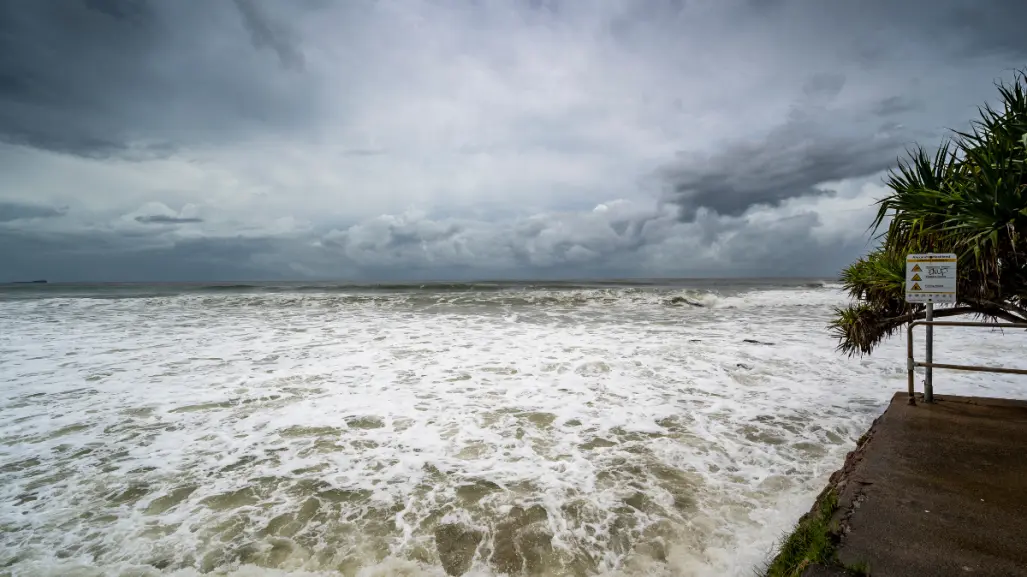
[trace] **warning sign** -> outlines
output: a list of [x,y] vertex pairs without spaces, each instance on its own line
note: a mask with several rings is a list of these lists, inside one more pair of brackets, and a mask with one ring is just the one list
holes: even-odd
[[957,265],[957,258],[955,254],[945,253],[907,254],[906,279],[906,301],[912,303],[956,303]]

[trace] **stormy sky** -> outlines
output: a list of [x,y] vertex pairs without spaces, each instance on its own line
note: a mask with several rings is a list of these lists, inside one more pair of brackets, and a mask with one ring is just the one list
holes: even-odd
[[1027,3],[1004,0],[595,0],[174,0],[0,0],[0,280],[156,280],[329,279],[374,280],[488,278],[770,276],[829,276],[867,249],[873,201],[883,195],[882,174],[915,142],[933,146],[949,128],[964,128],[980,104],[995,97],[994,83],[1027,64]]

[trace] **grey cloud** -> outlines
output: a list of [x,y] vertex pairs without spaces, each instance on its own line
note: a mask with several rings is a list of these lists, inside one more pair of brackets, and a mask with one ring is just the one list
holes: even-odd
[[[929,3],[915,14],[919,19],[927,15],[926,27],[934,23],[931,17],[932,13],[937,13],[937,30],[951,30],[953,35],[963,38],[967,49],[973,52],[988,54],[999,52],[1017,56],[1027,55],[1027,34],[1024,34],[1024,22],[1027,22],[1027,4],[1020,2],[1008,2],[997,0],[978,2],[960,2],[950,0],[940,6],[935,2]],[[887,7],[892,7],[895,3],[887,3]]]
[[239,238],[235,237],[179,238],[168,228],[138,229],[131,236],[106,229],[65,233],[0,229],[0,269],[5,279],[44,278],[55,280],[134,280],[138,281],[271,279],[300,276],[371,281],[433,279],[670,276],[833,275],[842,259],[852,259],[865,249],[863,242],[814,238],[814,231],[822,221],[812,209],[793,216],[777,217],[764,211],[759,218],[721,216],[708,213],[693,223],[680,222],[671,210],[657,210],[616,202],[602,210],[571,213],[548,213],[526,218],[495,222],[411,214],[375,218],[313,238],[275,237]]
[[245,26],[249,32],[255,46],[259,48],[268,47],[276,53],[282,65],[287,68],[303,69],[304,59],[302,52],[293,38],[268,18],[254,0],[233,0],[242,16]]
[[344,156],[363,157],[379,156],[387,154],[389,151],[382,149],[348,149],[343,152]]
[[[20,271],[19,276],[124,279],[269,278],[300,273],[323,277],[406,278],[447,276],[706,275],[805,274],[830,271],[867,248],[854,241],[821,237],[828,208],[794,214],[796,206],[830,204],[824,183],[873,175],[890,167],[906,145],[965,119],[991,91],[985,82],[1017,58],[1027,57],[1027,3],[1004,0],[931,0],[843,2],[796,0],[655,1],[588,4],[562,0],[521,2],[498,9],[488,3],[421,2],[379,3],[174,0],[79,0],[0,2],[0,154],[4,153],[0,187],[58,205],[81,196],[101,215],[92,220],[76,211],[64,219],[2,226],[0,271]],[[230,223],[254,223],[282,233],[258,239],[178,239],[195,234],[235,234]],[[60,217],[58,209],[0,204],[0,222]],[[612,203],[597,212],[576,210],[614,196],[637,200],[634,205]],[[663,198],[653,204],[644,179],[655,168]],[[358,215],[395,213],[413,205],[434,211],[363,219]],[[134,208],[153,197],[168,204]],[[674,148],[703,151],[673,157]],[[38,230],[90,230],[45,235]],[[126,159],[155,163],[143,166],[117,162]]]
[[[900,2],[885,0],[864,0],[860,2],[821,2],[817,0],[746,0],[744,4],[749,9],[756,8],[762,17],[787,18],[826,40],[832,40],[838,49],[851,50],[851,55],[861,54],[872,61],[895,61],[895,48],[905,42],[912,46],[920,45],[938,53],[939,58],[969,59],[999,54],[1014,56],[1027,56],[1027,36],[1023,32],[1023,22],[1027,20],[1027,3],[1001,0],[907,0]],[[910,69],[909,74],[916,74],[918,70]]]
[[[979,28],[968,27],[957,21],[969,2],[958,0],[915,0],[897,4],[883,0],[854,3],[826,3],[809,0],[781,0],[768,3],[758,1],[761,17],[782,23],[782,48],[802,55],[813,46],[839,53],[837,70],[814,73],[806,77],[790,113],[769,131],[744,136],[700,154],[682,154],[659,171],[666,189],[665,199],[680,207],[683,220],[694,220],[701,208],[723,215],[740,216],[755,205],[777,205],[788,199],[821,194],[825,182],[873,176],[894,166],[896,159],[915,141],[930,146],[944,129],[957,126],[950,113],[972,114],[972,106],[981,102],[969,94],[982,94],[989,86],[967,87],[965,94],[920,77],[971,68],[967,61],[999,53],[1007,55],[992,62],[1008,62],[1009,53],[1027,58],[1027,35],[1009,21],[1027,22],[1027,3],[1012,4],[991,0],[973,4]],[[852,59],[863,41],[911,54],[916,63],[888,72],[884,61],[854,65]],[[880,86],[867,86],[864,82],[880,73]],[[996,67],[994,76],[1005,72]]]
[[86,8],[120,20],[134,20],[142,18],[147,14],[148,6],[144,0],[84,0],[83,3]]
[[709,209],[721,215],[741,216],[752,206],[764,204],[773,206],[791,198],[825,194],[818,186],[826,182],[869,176],[891,167],[906,140],[906,134],[834,134],[825,124],[838,118],[824,117],[814,119],[799,115],[793,117],[758,142],[740,141],[704,158],[685,156],[663,170],[663,178],[671,186],[666,199],[680,207],[682,220],[694,220],[700,208]]
[[0,223],[26,219],[49,218],[64,216],[66,213],[66,209],[60,209],[52,207],[13,202],[0,201]]
[[897,96],[886,97],[874,105],[870,111],[877,116],[884,117],[891,116],[913,111],[922,110],[924,107],[924,103],[907,96]]
[[205,222],[202,218],[192,217],[177,217],[165,215],[150,215],[146,216],[139,216],[135,217],[135,221],[145,224],[176,224],[199,223]]
[[818,241],[811,234],[822,223],[817,212],[807,211],[794,216],[753,220],[708,214],[694,222],[682,223],[672,211],[656,211],[613,205],[605,210],[574,213],[553,213],[495,223],[466,220],[457,222],[416,215],[377,218],[322,237],[326,261],[348,264],[350,270],[368,278],[401,278],[437,277],[444,271],[452,275],[464,271],[477,278],[517,276],[547,278],[560,275],[577,277],[666,275],[671,276],[742,276],[757,273],[775,276],[833,274],[840,265],[826,255],[853,258],[866,248],[863,243],[841,240]]
[[[311,76],[282,69],[281,62],[294,66],[302,62],[301,54],[256,6],[244,1],[236,5],[220,2],[157,2],[142,0],[69,0],[61,2],[0,2],[0,141],[94,158],[125,155],[146,158],[166,155],[186,145],[234,142],[258,131],[289,131],[316,124],[317,107],[315,81]],[[276,55],[269,59],[266,52],[252,46],[256,42],[269,46]]]
[[[725,259],[760,276],[790,276],[797,268],[807,265],[800,260],[811,258],[801,254],[813,248],[815,252],[821,243],[811,242],[809,231],[821,223],[817,213],[811,211],[778,220],[759,226],[739,226],[735,230],[730,243],[725,246]],[[795,249],[804,245],[814,244],[814,247],[810,247]]]
[[0,231],[0,282],[40,278],[56,281],[108,282],[113,281],[191,281],[275,279],[283,278],[281,271],[259,264],[259,254],[281,249],[266,239],[199,239],[181,240],[173,243],[133,245],[132,239],[100,231],[60,234],[41,234],[24,231]]
[[[400,265],[434,260],[436,256],[449,259],[454,265],[473,259],[473,253],[468,248],[463,228],[459,223],[451,221],[436,221],[428,218],[404,216],[383,216],[354,225],[343,231],[333,231],[324,236],[322,243],[327,246],[340,249],[351,260],[361,266],[387,264]],[[428,252],[425,247],[430,244],[433,250]]]
[[838,95],[844,86],[846,81],[845,75],[838,73],[819,73],[811,76],[803,86],[803,92],[812,102],[822,102],[829,101]]

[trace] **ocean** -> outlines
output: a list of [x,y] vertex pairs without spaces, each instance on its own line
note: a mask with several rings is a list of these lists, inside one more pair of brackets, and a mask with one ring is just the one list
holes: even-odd
[[[906,388],[904,336],[898,334],[870,357],[850,359],[838,353],[826,327],[834,308],[847,302],[838,285],[817,279],[356,285],[294,283],[121,285],[9,285],[0,287],[0,576],[292,575],[441,576],[448,574],[574,576],[749,576],[798,518],[893,394]],[[938,328],[935,357],[942,362],[1015,366],[1027,356],[1027,336],[1023,332]],[[937,371],[936,393],[1027,398],[1027,381],[1011,376]]]

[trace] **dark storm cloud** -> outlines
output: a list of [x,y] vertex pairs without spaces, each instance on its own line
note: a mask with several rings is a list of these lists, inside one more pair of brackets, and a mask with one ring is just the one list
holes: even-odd
[[[899,2],[888,0],[864,0],[857,2],[825,2],[818,0],[746,0],[747,8],[763,18],[786,17],[798,24],[834,40],[838,48],[855,50],[850,56],[862,55],[873,60],[901,61],[903,55],[895,50],[906,42],[912,45],[922,44],[937,51],[942,58],[972,58],[997,54],[1027,57],[1027,36],[1023,31],[1023,22],[1027,21],[1027,3],[1007,0],[906,0]],[[921,73],[912,66],[907,72],[912,75]]]
[[1024,32],[1024,24],[1027,20],[1027,3],[1015,1],[995,0],[981,0],[974,2],[955,0],[934,1],[922,0],[918,2],[900,3],[877,0],[881,13],[898,10],[899,15],[907,17],[909,21],[918,23],[926,35],[947,35],[954,39],[956,50],[962,49],[966,56],[1006,53],[1015,56],[1027,56],[1027,36]]
[[[29,232],[0,230],[0,282],[42,278],[52,281],[82,281],[86,282],[125,281],[244,280],[281,278],[281,274],[256,262],[257,255],[275,249],[267,239],[193,239],[158,245],[133,246],[131,240],[123,236],[100,232],[89,232],[61,234],[42,234]],[[144,240],[153,237],[142,237],[136,240]]]
[[862,186],[916,141],[930,146],[942,129],[967,121],[1012,61],[1027,65],[1027,2],[1004,0],[936,0],[825,2],[821,0],[664,1],[591,3],[557,0],[493,3],[422,0],[387,2],[236,0],[0,0],[0,197],[0,274],[29,278],[156,280],[305,276],[359,278],[762,275],[828,274],[867,249],[861,233],[878,188]]
[[[139,0],[68,0],[57,2],[0,2],[0,141],[89,157],[165,155],[184,145],[230,142],[256,130],[285,130],[312,122],[313,89],[301,71],[303,60],[301,47],[256,5],[242,0],[236,3],[196,1],[162,2]],[[287,82],[278,79],[285,74],[291,75]]]
[[204,222],[202,218],[192,217],[177,217],[165,215],[151,215],[147,216],[139,216],[135,217],[135,221],[145,224],[175,224],[198,223]]
[[[680,207],[682,219],[693,220],[701,207],[721,215],[739,216],[755,205],[777,205],[790,198],[826,194],[818,185],[828,182],[867,176],[883,171],[893,165],[897,155],[908,141],[907,134],[876,134],[864,131],[850,135],[837,133],[829,123],[840,121],[838,117],[822,111],[813,114],[802,108],[797,108],[787,121],[756,142],[744,141],[732,144],[707,157],[683,156],[674,164],[664,169],[663,176],[671,188],[666,199]],[[871,127],[886,128],[880,115],[868,114],[862,120]]]
[[[896,117],[925,110],[925,103],[916,96],[901,93],[885,97],[864,110],[824,109],[847,85],[843,72],[813,74],[802,86],[803,99],[795,103],[792,116],[759,141],[741,140],[705,157],[682,157],[667,167],[663,173],[670,190],[666,198],[681,207],[682,219],[693,219],[701,207],[726,215],[740,215],[756,204],[776,205],[786,199],[821,194],[818,185],[831,181],[869,176],[889,168],[910,144],[922,138],[935,138],[942,128],[952,126],[949,120],[920,131],[894,121]],[[936,53],[941,61],[954,62],[999,54],[1027,60],[1027,36],[1022,28],[1027,19],[1027,2],[943,0],[914,0],[898,3],[881,0],[862,2],[834,3],[811,0],[753,0],[748,4],[764,18],[787,20],[803,25],[800,34],[823,40],[846,57],[875,53],[876,66],[914,48]],[[920,62],[896,70],[915,84],[919,76],[932,73]],[[932,94],[932,98],[944,98],[950,95]]]
[[67,210],[44,206],[14,202],[0,201],[0,223],[26,219],[50,218],[63,216]]
[[251,36],[254,45],[260,48],[267,47],[274,51],[284,67],[302,69],[304,64],[304,58],[300,49],[284,30],[268,19],[254,0],[233,0],[243,18],[244,23]]

